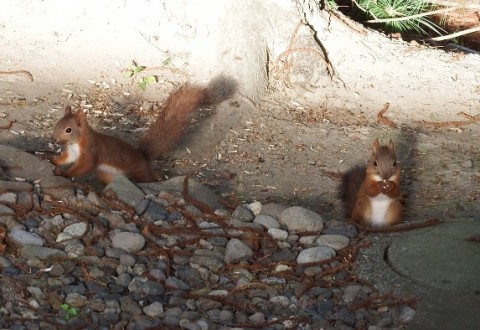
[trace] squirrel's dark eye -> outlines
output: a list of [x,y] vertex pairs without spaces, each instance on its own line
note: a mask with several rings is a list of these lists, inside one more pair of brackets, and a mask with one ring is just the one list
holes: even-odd
[[377,161],[375,160],[373,164],[376,168],[377,166]]
[[71,133],[72,129],[70,128],[66,128],[65,132],[66,130],[66,133]]

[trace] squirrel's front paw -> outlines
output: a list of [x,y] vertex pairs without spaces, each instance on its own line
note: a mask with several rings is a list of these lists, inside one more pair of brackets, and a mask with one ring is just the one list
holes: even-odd
[[54,175],[59,176],[64,176],[65,172],[62,168],[58,167],[55,167],[53,171]]
[[381,188],[382,193],[387,193],[394,189],[394,184],[392,182],[388,181],[383,181],[382,184],[382,190]]
[[50,160],[51,163],[55,165],[60,165],[60,156],[62,155],[59,155],[52,157]]

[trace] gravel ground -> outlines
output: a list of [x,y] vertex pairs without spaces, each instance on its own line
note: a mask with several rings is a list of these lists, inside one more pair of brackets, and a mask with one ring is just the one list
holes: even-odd
[[208,187],[186,177],[175,177],[163,182],[137,185],[121,177],[97,193],[87,185],[48,175],[52,168],[46,161],[9,147],[1,147],[4,155],[13,155],[16,161],[33,165],[28,171],[10,166],[0,181],[1,218],[4,250],[0,258],[1,272],[1,293],[0,326],[6,329],[54,329],[70,327],[77,329],[145,329],[149,328],[190,329],[258,329],[383,328],[388,327],[405,328],[414,315],[414,298],[380,293],[369,283],[354,275],[357,252],[368,245],[354,226],[344,222],[323,220],[321,215],[299,206],[253,203],[230,206]]

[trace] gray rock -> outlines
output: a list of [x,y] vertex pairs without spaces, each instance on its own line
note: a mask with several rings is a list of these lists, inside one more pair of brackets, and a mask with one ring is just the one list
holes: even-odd
[[318,237],[319,236],[316,235],[312,236],[304,236],[299,239],[299,242],[304,245],[307,246],[313,246],[315,242]]
[[141,234],[129,232],[119,232],[112,234],[111,238],[113,247],[122,249],[130,253],[135,253],[141,251],[145,245],[145,238]]
[[261,203],[257,201],[255,201],[247,205],[248,208],[254,215],[255,216],[259,215],[263,207]]
[[124,249],[120,248],[109,247],[111,248],[106,248],[105,253],[107,257],[118,259],[123,255],[127,255],[127,253]]
[[357,284],[347,285],[343,290],[343,293],[342,300],[347,303],[350,303],[354,301],[357,295],[362,288],[362,286]]
[[249,317],[249,320],[255,323],[261,323],[265,322],[265,318],[266,319],[264,314],[260,312],[257,312],[253,314]]
[[126,227],[126,222],[122,217],[120,214],[116,213],[105,212],[100,214],[101,217],[107,220],[110,227],[110,228],[115,229],[122,229]]
[[260,214],[267,215],[271,216],[276,219],[279,219],[282,213],[289,207],[281,204],[274,203],[270,203],[263,206],[261,211]]
[[282,306],[280,307],[287,308],[291,303],[292,305],[292,301],[285,296],[284,296],[278,295],[280,296],[275,296],[269,299],[269,301],[273,304],[277,304]]
[[224,260],[227,264],[232,263],[237,263],[241,261],[253,257],[253,252],[251,248],[241,240],[233,238],[228,242],[226,247]]
[[12,215],[16,215],[15,214],[14,210],[13,210],[9,207],[5,205],[1,204],[0,205],[0,216]]
[[130,315],[137,316],[142,314],[142,310],[137,302],[133,301],[130,297],[126,296],[120,299],[120,307],[122,311]]
[[225,265],[223,261],[213,257],[204,256],[194,255],[189,260],[190,263],[205,267],[211,270],[212,271],[216,272]]
[[261,279],[261,282],[270,285],[279,285],[286,284],[286,282],[287,282],[285,278],[283,278],[271,276],[272,277],[269,277]]
[[87,200],[91,202],[94,205],[102,209],[108,209],[108,205],[103,199],[98,196],[98,194],[92,191],[90,192],[89,192],[87,196]]
[[12,266],[12,262],[6,258],[2,256],[0,256],[0,268],[5,268],[10,267]]
[[24,211],[31,211],[34,205],[36,199],[37,200],[38,200],[38,196],[27,191],[21,191],[17,193],[17,204],[21,206],[26,210]]
[[210,309],[212,310],[208,310],[206,314],[207,314],[208,319],[214,322],[219,322],[219,318],[220,310],[218,309]]
[[338,225],[339,222],[330,221],[328,224],[327,228],[325,228],[322,232],[322,234],[339,235],[341,235],[346,236],[350,238],[356,237],[358,235],[358,231],[354,225],[350,224],[346,224],[342,222]]
[[5,191],[26,192],[32,191],[33,189],[33,185],[28,182],[16,181],[8,181],[0,180],[0,190]]
[[142,295],[151,295],[153,296],[158,295],[162,295],[166,292],[162,284],[157,282],[148,280],[142,277],[136,277],[130,282],[128,286],[128,290],[132,293],[136,293]]
[[282,248],[272,253],[271,258],[272,261],[275,262],[289,261],[293,261],[295,260],[295,256],[293,252],[288,248]]
[[21,250],[21,256],[25,258],[33,258],[35,257],[41,259],[39,260],[58,259],[64,259],[68,256],[63,251],[56,249],[43,247],[32,245],[25,245]]
[[3,203],[16,204],[17,202],[17,196],[15,193],[11,192],[8,192],[0,194],[0,202]]
[[176,289],[184,290],[185,291],[190,290],[190,286],[181,280],[175,277],[168,277],[165,282],[165,285],[171,288]]
[[80,222],[68,226],[64,228],[63,232],[58,235],[56,241],[56,242],[60,242],[74,238],[83,236],[87,231],[89,226],[86,222]]
[[[264,228],[261,224],[250,222],[246,222],[232,219],[229,223],[233,228],[237,228],[241,230],[244,228],[250,228],[256,230],[262,231]],[[232,230],[228,230],[227,233],[231,235],[241,235],[242,233],[243,232],[234,229]]]
[[253,222],[256,223],[260,224],[266,227],[267,228],[280,228],[280,224],[279,223],[274,217],[264,214],[258,214],[260,215],[256,216]]
[[[191,177],[188,181],[188,194],[194,199],[202,202],[208,205],[214,209],[223,209],[224,207],[219,201],[220,199],[218,195],[212,191],[209,187],[204,185],[200,183],[196,180]],[[170,190],[182,193],[183,191],[183,184],[185,176],[177,176],[179,177],[174,177],[162,182],[154,183],[139,184],[140,187],[154,191],[158,193],[162,191],[166,191]]]
[[72,197],[75,195],[74,190],[73,183],[70,179],[63,177],[59,176],[55,176],[49,175],[51,176],[47,176],[40,181],[40,187],[43,193],[51,196],[57,200],[61,200],[65,198]]
[[107,185],[103,190],[111,190],[114,192],[118,199],[122,201],[131,206],[135,206],[138,203],[145,198],[144,192],[133,183],[126,177],[122,175],[119,175],[114,178],[114,180]]
[[289,232],[318,232],[322,230],[323,226],[323,221],[320,215],[314,212],[299,206],[295,206],[286,209],[280,216],[279,221],[281,224],[286,226]]
[[268,233],[273,239],[278,240],[286,240],[288,236],[288,232],[284,230],[277,228],[269,228],[268,231]]
[[42,224],[43,228],[50,231],[51,230],[56,230],[56,229],[64,226],[65,224],[65,222],[62,216],[61,215],[57,215],[52,218],[43,218]]
[[127,273],[122,273],[117,276],[115,283],[120,286],[126,288],[127,288],[129,284],[131,281],[131,276]]
[[317,305],[317,309],[318,313],[322,315],[322,316],[326,316],[332,313],[334,304],[333,305],[333,301],[330,299],[326,300],[322,299],[320,299],[318,304]]
[[149,270],[149,274],[151,277],[152,278],[159,281],[165,281],[166,279],[166,275],[164,271],[160,269],[156,268]]
[[414,309],[407,305],[400,307],[398,313],[398,320],[404,324],[409,324],[412,320],[416,312],[415,309]]
[[251,222],[254,220],[254,216],[251,210],[246,206],[242,205],[238,205],[233,213],[232,212],[231,218],[238,221],[245,222]]
[[[16,218],[13,214],[11,215],[0,215],[0,224],[2,224],[6,229],[11,230],[15,228],[25,229],[25,226],[14,219]],[[5,208],[0,207],[0,210]]]
[[339,320],[343,322],[347,325],[352,327],[355,323],[356,318],[355,317],[355,313],[351,311],[347,308],[341,308],[333,314],[332,318],[336,320]]
[[42,247],[45,243],[45,240],[40,236],[36,233],[28,232],[18,227],[14,227],[7,233],[8,237],[11,241],[17,245],[23,246],[30,245]]
[[137,215],[142,215],[146,210],[150,203],[150,199],[145,198],[137,203],[134,208]]
[[[179,324],[180,328],[190,330],[202,330],[202,327],[196,323],[190,321],[190,320],[183,318],[181,320],[180,318]],[[208,327],[207,328],[208,330]]]
[[163,304],[159,302],[155,302],[145,307],[144,306],[143,312],[147,315],[151,317],[161,317],[164,312]]
[[68,241],[66,247],[65,245],[64,252],[68,254],[66,255],[70,258],[77,258],[84,255],[85,253],[85,247],[80,241],[76,240],[70,240],[71,241]]
[[54,166],[49,162],[26,152],[15,148],[3,145],[0,145],[0,155],[2,155],[0,162],[0,165],[9,176],[23,178],[29,181],[34,181],[51,175],[54,168]]
[[234,315],[232,311],[223,309],[225,310],[221,310],[219,314],[219,319],[221,323],[228,322],[232,321],[234,319]]
[[299,264],[303,264],[322,261],[334,257],[336,254],[335,250],[332,248],[324,246],[317,246],[319,247],[314,247],[306,249],[300,252],[298,256],[297,257],[297,263]]
[[387,329],[391,325],[393,321],[391,316],[387,314],[377,322],[376,326],[381,329]]
[[153,201],[151,201],[148,205],[143,216],[147,218],[150,221],[154,222],[160,220],[165,220],[167,219],[169,214],[165,207]]
[[348,237],[341,235],[321,235],[316,239],[316,243],[317,245],[328,246],[336,250],[337,251],[342,249],[346,247],[350,244],[350,240]]
[[106,307],[104,312],[107,313],[112,313],[119,314],[121,310],[119,301],[115,300],[107,300],[106,298],[105,303]]
[[65,302],[70,306],[78,308],[84,307],[87,303],[88,302],[88,298],[85,296],[75,292],[70,292],[65,298]]
[[135,257],[132,256],[132,255],[124,253],[119,256],[119,260],[122,265],[133,267],[134,266],[136,262]]

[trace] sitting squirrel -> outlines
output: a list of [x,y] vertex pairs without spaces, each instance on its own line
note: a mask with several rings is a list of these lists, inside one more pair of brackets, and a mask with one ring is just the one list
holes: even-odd
[[394,143],[390,140],[389,145],[381,145],[378,139],[373,142],[373,152],[371,158],[366,166],[356,166],[342,176],[341,197],[345,205],[346,217],[360,224],[375,226],[384,226],[393,225],[401,222],[402,214],[402,210],[400,184],[400,168],[396,159],[394,147]]
[[55,165],[54,174],[69,177],[79,177],[94,171],[99,181],[105,184],[109,183],[118,175],[124,175],[134,181],[139,182],[150,182],[158,180],[150,166],[151,161],[170,151],[176,146],[189,122],[191,114],[201,106],[217,104],[232,96],[236,89],[235,82],[219,78],[212,81],[208,87],[201,87],[189,84],[184,85],[172,93],[166,102],[162,112],[160,112],[145,134],[141,137],[137,149],[119,138],[98,132],[89,126],[86,117],[86,113],[80,109],[73,113],[71,107],[67,106],[63,116],[57,123],[53,132],[52,138],[55,143],[62,145],[62,150],[60,154],[52,158],[51,162]]

